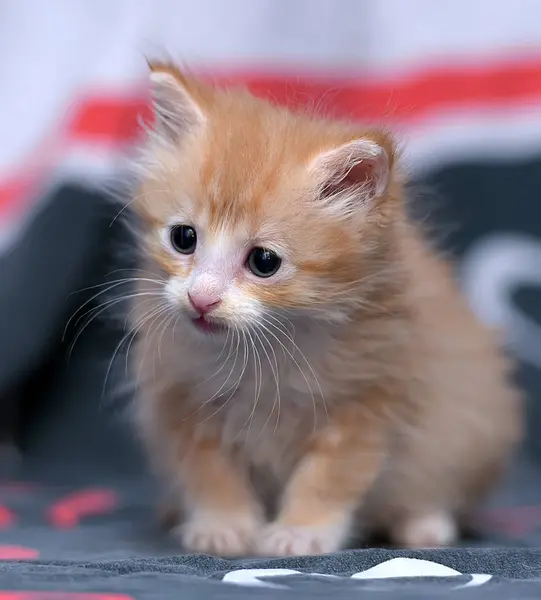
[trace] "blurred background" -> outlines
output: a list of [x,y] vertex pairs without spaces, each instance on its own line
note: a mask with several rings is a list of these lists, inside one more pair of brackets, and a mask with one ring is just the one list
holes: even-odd
[[518,358],[520,383],[528,391],[530,436],[526,446],[529,461],[541,457],[541,383],[541,2],[537,0],[196,0],[49,0],[4,0],[0,7],[0,353],[0,463],[27,478],[77,482],[89,477],[137,479],[143,468],[120,401],[104,401],[103,388],[108,363],[123,331],[105,314],[91,323],[72,348],[77,326],[62,335],[68,318],[93,294],[79,290],[102,283],[109,272],[130,267],[130,256],[119,251],[124,233],[112,220],[117,210],[109,200],[109,183],[123,179],[130,154],[139,136],[138,117],[148,112],[145,56],[178,58],[193,70],[223,82],[246,82],[255,92],[280,102],[317,106],[339,116],[391,126],[403,146],[403,163],[410,172],[418,217],[434,223],[434,234],[444,250],[457,259],[457,276],[475,311],[485,322],[502,327],[511,352]]

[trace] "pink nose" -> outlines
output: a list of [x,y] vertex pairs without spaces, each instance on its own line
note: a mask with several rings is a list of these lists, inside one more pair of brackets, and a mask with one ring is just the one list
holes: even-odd
[[188,298],[193,308],[201,315],[203,315],[211,311],[215,308],[220,304],[221,300],[211,295],[202,293],[192,294],[188,292]]

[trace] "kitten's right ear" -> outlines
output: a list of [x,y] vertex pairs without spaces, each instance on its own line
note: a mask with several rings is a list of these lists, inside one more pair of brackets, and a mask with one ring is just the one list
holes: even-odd
[[171,143],[177,143],[187,133],[206,122],[206,118],[202,109],[191,91],[188,80],[175,68],[159,65],[154,67],[151,63],[150,84],[153,110],[155,119],[154,130],[162,140]]

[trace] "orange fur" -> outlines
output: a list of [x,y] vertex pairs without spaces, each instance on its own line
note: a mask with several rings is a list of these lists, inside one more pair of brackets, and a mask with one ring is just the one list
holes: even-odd
[[[135,362],[141,383],[137,407],[138,422],[155,466],[169,486],[173,505],[187,515],[177,531],[190,550],[227,554],[300,554],[333,551],[344,546],[358,525],[385,529],[396,544],[414,547],[452,543],[454,522],[467,516],[490,492],[521,434],[521,400],[508,380],[510,366],[500,353],[495,335],[479,325],[458,291],[449,268],[428,245],[418,227],[407,218],[394,140],[386,132],[289,112],[237,90],[220,90],[180,72],[174,65],[152,64],[157,122],[147,147],[141,193],[132,203],[144,222],[145,267],[154,277],[141,282],[133,318],[140,331]],[[227,333],[202,334],[193,327],[186,289],[202,280],[212,291],[220,283],[220,303],[210,316],[212,322],[228,326]],[[266,280],[254,278],[237,258],[254,246],[269,248],[283,258],[279,272]],[[198,237],[195,255],[177,255],[168,247],[167,228],[173,223],[195,225]],[[358,147],[363,156],[340,173]],[[279,497],[275,515],[269,514],[272,494]],[[268,492],[256,483],[263,473]]]

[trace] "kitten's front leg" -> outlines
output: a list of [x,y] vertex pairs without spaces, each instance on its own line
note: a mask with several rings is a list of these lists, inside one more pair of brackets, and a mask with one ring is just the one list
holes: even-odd
[[328,553],[342,549],[351,534],[352,521],[359,504],[379,473],[385,454],[385,429],[383,423],[369,417],[370,413],[355,407],[350,407],[331,416],[332,422],[320,432],[294,472],[285,490],[281,509],[275,522],[269,525],[259,539],[258,553],[265,556],[304,555]]
[[186,520],[176,528],[183,545],[188,551],[227,556],[242,556],[251,554],[255,551],[254,543],[263,525],[263,512],[251,488],[247,475],[223,450],[218,440],[210,438],[194,441],[181,460],[181,483],[185,496]]

